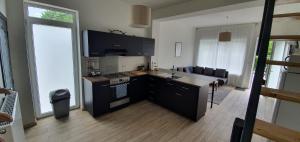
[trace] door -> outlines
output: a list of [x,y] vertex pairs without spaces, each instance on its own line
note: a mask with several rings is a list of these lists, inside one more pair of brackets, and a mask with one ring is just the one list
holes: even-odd
[[[273,65],[269,65],[271,66],[268,66],[267,82],[267,86],[270,88],[279,88],[280,82],[280,78],[283,70],[282,66]],[[287,48],[286,47],[286,42],[284,41],[274,41],[271,55],[270,60],[280,61],[284,61],[285,57],[287,56],[286,53]]]
[[59,89],[68,89],[71,95],[70,102],[70,108],[79,108],[79,91],[80,93],[79,84],[79,73],[80,69],[79,65],[77,35],[77,26],[76,21],[77,17],[75,12],[63,9],[60,9],[47,6],[38,5],[29,3],[26,8],[27,20],[28,55],[30,68],[32,88],[35,110],[37,118],[48,116],[53,114],[49,96],[49,92]]

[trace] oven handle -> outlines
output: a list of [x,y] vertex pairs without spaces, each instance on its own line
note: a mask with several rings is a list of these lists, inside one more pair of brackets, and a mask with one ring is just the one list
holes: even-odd
[[[110,88],[116,88],[118,86],[116,85],[110,85]],[[117,84],[119,85],[123,84],[126,85],[130,85],[130,83],[120,83],[122,84]]]

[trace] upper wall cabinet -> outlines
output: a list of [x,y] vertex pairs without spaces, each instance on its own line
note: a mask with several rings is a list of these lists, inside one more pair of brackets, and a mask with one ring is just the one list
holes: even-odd
[[84,56],[87,57],[92,57],[113,56],[153,56],[154,54],[154,46],[155,42],[154,39],[148,38],[139,37],[123,35],[110,33],[95,31],[90,30],[87,30],[83,31],[83,46]]

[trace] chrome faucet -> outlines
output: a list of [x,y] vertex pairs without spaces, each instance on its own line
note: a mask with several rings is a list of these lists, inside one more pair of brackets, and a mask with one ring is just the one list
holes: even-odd
[[173,64],[172,73],[172,77],[171,75],[172,79],[175,75],[175,66]]

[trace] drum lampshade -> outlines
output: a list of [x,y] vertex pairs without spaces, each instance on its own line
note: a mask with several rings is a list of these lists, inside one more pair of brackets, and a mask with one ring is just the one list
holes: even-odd
[[131,25],[132,27],[141,28],[145,28],[150,26],[151,22],[151,8],[148,7],[143,5],[133,5],[132,8],[132,21]]

